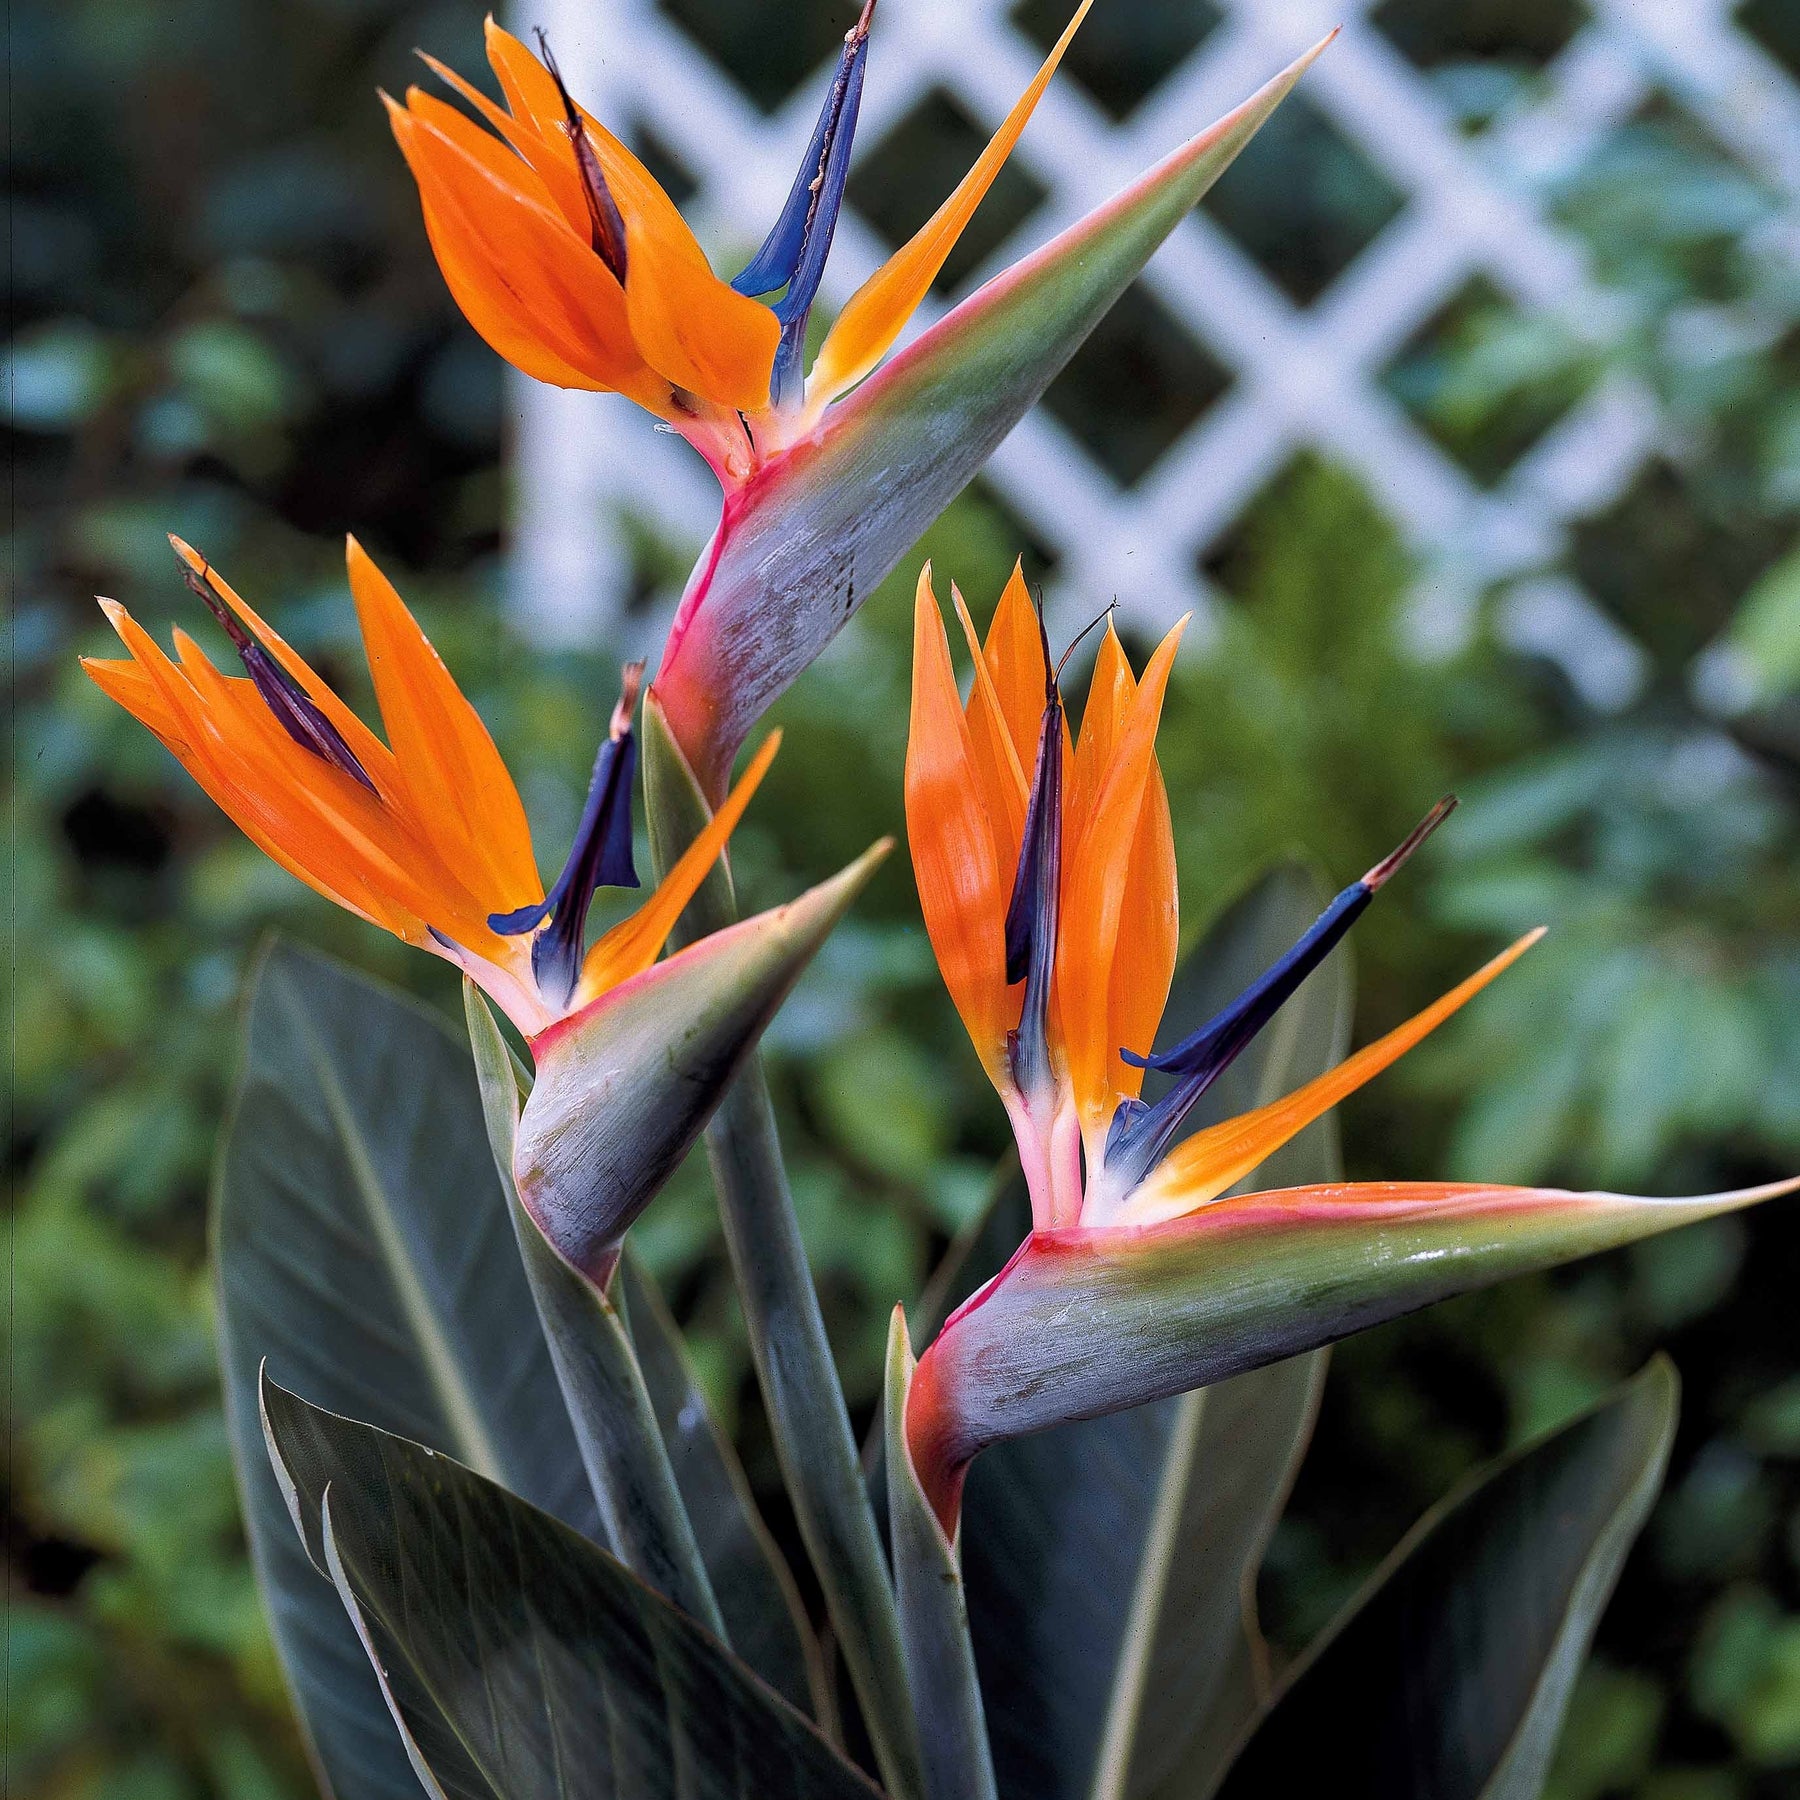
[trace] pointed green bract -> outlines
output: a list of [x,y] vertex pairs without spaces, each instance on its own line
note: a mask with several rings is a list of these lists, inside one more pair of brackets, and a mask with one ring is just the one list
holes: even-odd
[[836,876],[788,904],[711,934],[548,1029],[533,1041],[537,1077],[519,1123],[513,1165],[520,1200],[562,1259],[597,1286],[606,1286],[625,1233],[689,1150],[783,998],[890,847],[883,842]]
[[[1260,1800],[1313,1786],[1320,1744],[1332,1745],[1331,1792],[1343,1800],[1534,1800],[1541,1793],[1576,1676],[1626,1555],[1658,1494],[1676,1424],[1678,1385],[1672,1365],[1660,1357],[1597,1407],[1476,1476],[1423,1518],[1336,1622],[1289,1674],[1273,1704],[1234,1760],[1218,1800]],[[1207,1789],[1188,1788],[1183,1800],[1197,1800]]]
[[1320,45],[1107,203],[979,290],[826,414],[818,430],[729,497],[715,539],[689,582],[654,689],[693,770],[716,805],[738,747],[773,699],[808,665],[992,454],[1166,239],[1245,146],[1319,53]]
[[986,1445],[1073,1419],[1098,1416],[1230,1377],[1461,1293],[1794,1191],[1793,1182],[1681,1200],[1468,1185],[1405,1183],[1297,1188],[1218,1201],[1185,1218],[1147,1227],[1037,1232],[1001,1276],[951,1320],[920,1362],[909,1424],[916,1463],[942,1517],[954,1516],[967,1463]]
[[927,1800],[995,1800],[996,1788],[956,1546],[942,1528],[914,1471],[906,1442],[905,1419],[914,1361],[902,1308],[896,1308],[890,1324],[885,1391],[886,1458],[889,1523],[903,1645],[916,1709]]

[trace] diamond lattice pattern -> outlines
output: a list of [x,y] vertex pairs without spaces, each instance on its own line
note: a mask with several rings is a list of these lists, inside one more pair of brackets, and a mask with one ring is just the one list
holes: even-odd
[[[1242,510],[1295,455],[1316,452],[1355,470],[1418,557],[1420,643],[1457,641],[1486,594],[1520,646],[1555,655],[1596,704],[1625,704],[1653,664],[1584,579],[1583,545],[1651,480],[1670,438],[1653,396],[1624,378],[1584,381],[1549,370],[1508,412],[1498,441],[1472,442],[1442,372],[1445,349],[1472,332],[1536,331],[1569,345],[1571,369],[1627,323],[1629,310],[1550,203],[1558,184],[1650,104],[1675,105],[1779,200],[1789,253],[1800,240],[1800,89],[1770,33],[1719,0],[1483,0],[1461,9],[1419,0],[1105,0],[1014,155],[1017,174],[915,331],[986,277],[1066,225],[1255,88],[1334,23],[1344,32],[1280,115],[1157,256],[1117,317],[998,451],[985,479],[1052,560],[1051,603],[1074,612],[1112,594],[1145,630],[1193,607],[1202,628],[1227,601],[1205,571]],[[757,244],[797,165],[851,0],[794,0],[795,38],[744,29],[745,0],[532,0],[522,24],[544,25],[578,91],[693,180],[687,212],[723,267]],[[716,492],[697,461],[614,398],[554,393],[520,382],[518,596],[547,637],[654,634],[657,620],[628,612],[630,519],[695,549],[716,516]],[[888,162],[953,178],[1026,83],[1066,9],[1050,0],[886,0],[878,14],[852,187],[821,304],[839,305],[936,194],[894,194]]]

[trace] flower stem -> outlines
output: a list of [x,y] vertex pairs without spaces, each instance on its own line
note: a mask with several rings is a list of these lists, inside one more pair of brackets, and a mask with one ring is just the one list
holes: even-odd
[[[841,1385],[833,1362],[784,1168],[773,1109],[759,1059],[752,1058],[722,1102],[706,1134],[708,1155],[752,1352],[786,1486],[856,1692],[885,1785],[895,1800],[921,1800],[924,1786],[896,1606]],[[659,871],[669,868],[710,817],[701,791],[652,694],[643,710],[644,762],[652,854]],[[697,893],[674,936],[681,943],[736,922],[738,906],[722,863]]]

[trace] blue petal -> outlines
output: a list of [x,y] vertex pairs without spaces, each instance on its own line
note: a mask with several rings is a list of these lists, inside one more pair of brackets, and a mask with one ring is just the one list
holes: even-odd
[[534,974],[547,999],[564,1005],[576,986],[584,950],[587,917],[594,894],[600,886],[638,887],[632,844],[632,794],[637,752],[634,732],[615,721],[615,727],[598,751],[589,790],[570,854],[556,882],[542,902],[489,917],[489,927],[501,935],[517,935],[540,928],[532,948]]
[[249,633],[214,588],[206,572],[193,570],[183,559],[180,566],[185,585],[207,606],[230,640],[259,696],[292,740],[361,784],[379,799],[379,790],[334,724]]
[[251,642],[240,648],[240,657],[249,676],[265,703],[292,740],[349,776],[379,798],[377,787],[334,724],[293,682],[261,646]]
[[773,308],[782,328],[771,379],[771,403],[781,407],[798,401],[807,320],[821,283],[843,197],[865,75],[871,4],[846,39],[839,67],[783,210],[759,252],[731,284],[740,293],[754,296],[787,290]]
[[1019,1028],[1008,1038],[1012,1071],[1021,1091],[1029,1096],[1047,1090],[1053,1077],[1048,1042],[1048,1009],[1058,933],[1062,854],[1062,774],[1063,722],[1060,696],[1051,680],[1042,720],[1039,745],[1016,873],[1005,922],[1006,977],[1009,983],[1026,982]]
[[1238,1057],[1346,935],[1379,891],[1455,806],[1453,797],[1438,803],[1398,847],[1360,879],[1338,894],[1288,953],[1203,1026],[1170,1050],[1145,1056],[1124,1047],[1119,1054],[1129,1065],[1174,1075],[1176,1085],[1153,1105],[1124,1101],[1115,1112],[1104,1151],[1106,1169],[1126,1187],[1136,1184],[1159,1160],[1185,1116],[1224,1070]]

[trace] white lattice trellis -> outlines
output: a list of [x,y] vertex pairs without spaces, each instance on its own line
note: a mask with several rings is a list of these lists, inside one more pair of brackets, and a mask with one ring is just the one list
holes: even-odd
[[[1770,250],[1800,263],[1800,92],[1719,0],[1590,0],[1584,23],[1547,68],[1529,110],[1470,140],[1438,93],[1364,15],[1371,0],[1221,0],[1222,20],[1123,122],[1115,122],[1066,76],[1052,86],[1015,156],[1048,195],[969,286],[1072,221],[1235,102],[1337,22],[1344,35],[1308,76],[1303,92],[1405,198],[1402,208],[1310,307],[1297,307],[1215,221],[1198,212],[1178,229],[1145,276],[1158,301],[1232,374],[1231,385],[1130,490],[1121,487],[1042,406],[1019,425],[989,466],[988,481],[1059,561],[1053,593],[1111,596],[1150,629],[1192,606],[1203,625],[1217,602],[1198,566],[1203,554],[1298,449],[1315,448],[1355,470],[1403,531],[1425,569],[1417,615],[1423,639],[1456,640],[1480,592],[1503,585],[1502,625],[1521,647],[1555,654],[1596,704],[1624,704],[1642,679],[1642,653],[1557,566],[1570,523],[1605,508],[1625,489],[1664,435],[1655,401],[1628,380],[1605,382],[1570,410],[1486,491],[1416,424],[1379,378],[1398,350],[1473,278],[1482,277],[1516,306],[1604,339],[1622,320],[1620,301],[1594,282],[1582,243],[1548,216],[1536,197],[1659,89],[1673,95],[1781,199],[1788,215]],[[716,491],[697,459],[615,398],[562,394],[519,381],[519,596],[547,636],[617,629],[628,560],[612,520],[631,513],[696,546],[716,517]],[[780,204],[813,122],[821,81],[805,82],[773,116],[763,116],[651,0],[529,0],[530,22],[549,28],[569,78],[604,116],[645,124],[698,181],[687,211],[706,241],[753,245]],[[875,144],[934,88],[951,92],[986,130],[1002,116],[1042,56],[1009,16],[1012,0],[887,0],[878,17],[859,140]],[[826,279],[825,300],[838,305],[887,253],[880,238],[847,208]]]

